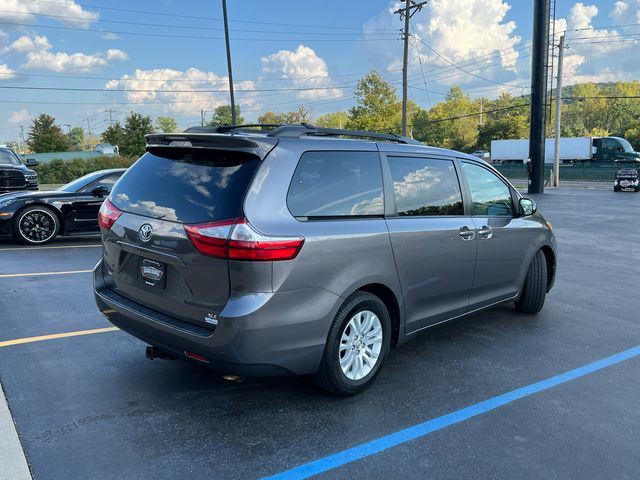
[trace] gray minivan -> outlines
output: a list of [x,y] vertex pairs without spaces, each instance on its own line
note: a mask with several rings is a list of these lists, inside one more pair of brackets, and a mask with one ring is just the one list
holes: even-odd
[[185,358],[231,375],[252,376],[310,373],[321,387],[340,395],[356,394],[371,385],[393,345],[400,345],[427,328],[505,302],[514,302],[517,312],[538,313],[556,277],[556,248],[551,226],[536,210],[535,201],[524,198],[494,168],[474,156],[426,146],[410,139],[389,134],[317,128],[307,125],[271,127],[194,127],[182,133],[147,135],[147,151],[122,177],[99,212],[104,254],[94,270],[95,298],[100,310],[114,325],[146,342],[148,358]]

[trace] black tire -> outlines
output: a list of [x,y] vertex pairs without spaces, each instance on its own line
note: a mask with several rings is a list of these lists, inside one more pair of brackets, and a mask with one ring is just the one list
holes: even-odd
[[[362,392],[372,384],[382,367],[390,349],[391,339],[391,321],[387,308],[380,298],[367,292],[357,291],[346,300],[338,311],[329,332],[325,349],[319,370],[313,377],[317,385],[330,392],[340,396],[348,396]],[[369,373],[360,380],[352,380],[347,378],[340,365],[340,347],[342,335],[345,331],[350,320],[358,313],[364,311],[370,311],[378,317],[382,330],[382,339],[381,350],[375,364]]]
[[622,190],[618,187],[614,187],[614,192],[619,192]]
[[516,311],[523,313],[537,313],[541,311],[545,302],[547,286],[547,265],[545,255],[540,249],[533,258],[528,270],[520,297],[515,303]]
[[634,190],[634,192],[638,193],[639,191],[640,193],[640,187],[635,187]]
[[55,212],[47,207],[38,205],[29,207],[18,212],[13,221],[13,235],[16,241],[26,244],[33,245],[42,245],[50,242],[55,239],[60,230],[60,222]]

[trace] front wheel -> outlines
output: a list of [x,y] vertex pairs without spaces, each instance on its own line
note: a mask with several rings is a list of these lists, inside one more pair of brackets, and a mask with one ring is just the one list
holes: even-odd
[[519,298],[515,303],[516,310],[523,313],[537,313],[541,311],[545,302],[547,286],[547,265],[545,255],[540,249],[535,255],[532,260],[529,267],[521,294]]
[[16,215],[13,226],[14,230],[13,233],[16,240],[26,244],[34,245],[45,244],[53,240],[57,235],[60,229],[59,221],[56,214],[49,208],[42,206],[33,206],[21,211]]
[[389,352],[391,336],[391,323],[388,311],[384,303],[373,294],[358,291],[347,299],[339,310],[331,326],[319,371],[314,376],[314,381],[321,387],[335,394],[343,396],[353,395],[362,392],[372,384],[380,370]]

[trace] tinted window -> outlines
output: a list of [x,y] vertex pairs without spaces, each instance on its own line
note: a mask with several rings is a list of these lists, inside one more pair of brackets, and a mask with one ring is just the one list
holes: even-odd
[[131,167],[115,186],[110,197],[114,205],[122,210],[146,216],[185,223],[195,223],[233,218],[242,216],[242,204],[245,193],[258,164],[258,160],[246,153],[185,149],[176,148],[163,152],[163,156],[146,153]]
[[382,179],[380,160],[377,152],[306,152],[300,159],[290,186],[287,202],[292,215],[301,217],[321,217],[383,215],[384,211]]
[[402,216],[462,215],[464,214],[461,190],[453,162],[448,160],[439,160],[423,158],[403,157],[388,157],[393,182],[398,212]]
[[115,173],[103,177],[99,180],[95,181],[88,186],[81,190],[84,192],[88,192],[99,187],[106,187],[110,192],[112,189],[114,184],[118,181],[122,174],[123,173]]
[[17,166],[22,165],[21,161],[19,159],[11,150],[7,149],[0,149],[0,165],[13,165]]
[[512,199],[510,190],[505,183],[494,174],[488,170],[479,166],[466,162],[462,163],[464,173],[470,188],[472,200],[471,214],[481,216],[511,216],[513,211]]

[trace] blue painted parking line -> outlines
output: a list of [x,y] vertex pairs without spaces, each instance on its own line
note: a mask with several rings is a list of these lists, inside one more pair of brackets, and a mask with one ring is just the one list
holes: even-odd
[[427,421],[371,441],[319,459],[269,477],[264,480],[282,480],[305,479],[331,470],[347,464],[379,453],[396,446],[425,436],[431,433],[496,409],[515,401],[598,371],[636,357],[640,355],[640,345],[630,349],[569,371],[497,396],[445,415]]

